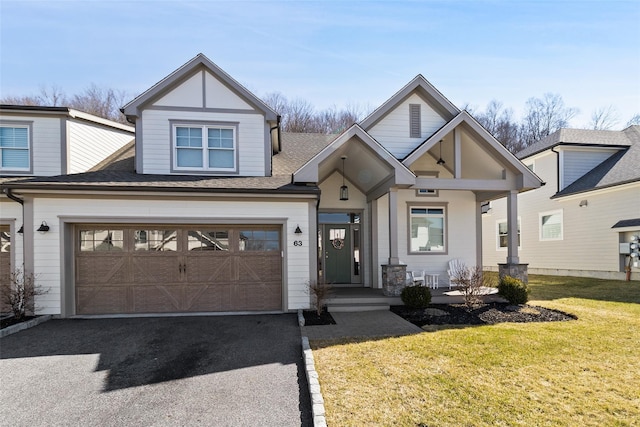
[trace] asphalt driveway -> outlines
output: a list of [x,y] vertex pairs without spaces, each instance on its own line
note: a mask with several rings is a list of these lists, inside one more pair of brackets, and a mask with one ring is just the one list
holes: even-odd
[[57,425],[104,426],[143,425],[147,426],[192,425],[223,426],[311,426],[311,406],[302,362],[300,336],[295,314],[273,315],[66,320],[53,320],[0,340],[0,425],[53,426]]

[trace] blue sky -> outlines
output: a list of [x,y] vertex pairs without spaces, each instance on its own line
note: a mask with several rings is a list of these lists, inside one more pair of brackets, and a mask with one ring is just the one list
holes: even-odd
[[548,92],[560,94],[567,105],[581,109],[571,126],[584,127],[594,109],[611,105],[619,112],[621,128],[640,108],[640,1],[348,1],[233,1],[81,1],[49,0],[45,2],[0,0],[0,96],[37,94],[41,86],[57,85],[71,95],[93,84],[126,91],[134,97],[201,52],[260,97],[275,90],[290,98],[305,98],[319,109],[350,104],[378,106],[420,72],[459,108],[467,104],[481,108],[494,98],[520,113],[527,99]]

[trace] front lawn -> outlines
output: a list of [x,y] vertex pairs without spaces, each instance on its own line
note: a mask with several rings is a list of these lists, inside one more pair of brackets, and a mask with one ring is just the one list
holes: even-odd
[[327,421],[330,426],[366,425],[439,426],[639,426],[640,414],[640,281],[629,282],[531,275],[531,303],[577,315],[577,321],[521,324],[511,323],[451,328],[439,327],[434,331],[410,336],[363,342],[312,342],[327,413]]

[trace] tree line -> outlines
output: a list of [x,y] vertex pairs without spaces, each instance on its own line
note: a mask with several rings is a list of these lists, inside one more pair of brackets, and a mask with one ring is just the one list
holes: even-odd
[[[578,108],[566,106],[560,94],[547,93],[540,97],[531,97],[526,102],[522,118],[516,120],[513,110],[504,106],[502,102],[493,99],[483,110],[467,104],[463,107],[484,127],[511,152],[516,153],[561,128],[568,127],[570,122],[579,112]],[[343,108],[333,106],[323,110],[316,110],[310,102],[301,98],[289,99],[280,92],[271,92],[261,99],[282,117],[281,126],[283,132],[337,134],[363,119],[372,111],[372,107],[350,104]],[[133,96],[124,92],[92,84],[83,91],[74,95],[66,95],[59,87],[41,88],[39,94],[26,96],[7,96],[0,98],[1,104],[52,106],[62,106],[74,108],[91,114],[121,123],[127,123],[126,119],[119,109]],[[599,130],[609,130],[621,124],[619,115],[612,105],[594,110],[585,128]],[[636,114],[623,126],[640,125],[640,114]]]

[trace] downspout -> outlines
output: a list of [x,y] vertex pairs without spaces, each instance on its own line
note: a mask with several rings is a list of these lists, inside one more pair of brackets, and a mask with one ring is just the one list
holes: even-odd
[[556,154],[556,172],[557,176],[556,177],[556,181],[557,185],[556,192],[557,194],[560,190],[560,165],[559,152],[555,150],[555,146],[551,148],[551,151]]
[[[22,215],[22,226],[21,226],[24,232],[24,200],[18,197],[13,194],[10,188],[5,188],[3,191],[8,198],[20,204],[21,205]],[[26,258],[26,248],[24,242],[24,237],[23,238],[22,246],[23,256],[22,260],[23,264],[23,268]],[[24,233],[22,233],[23,235],[24,236]]]

